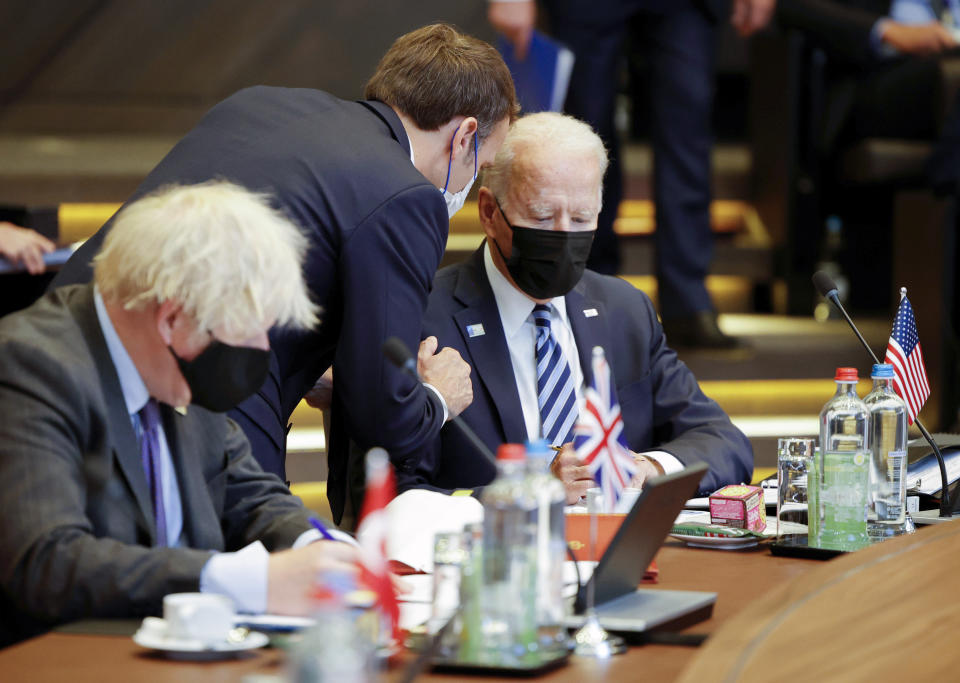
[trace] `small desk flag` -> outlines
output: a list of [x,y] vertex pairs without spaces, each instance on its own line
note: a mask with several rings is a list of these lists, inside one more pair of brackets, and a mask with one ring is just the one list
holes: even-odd
[[927,378],[912,307],[903,290],[900,303],[886,351],[885,362],[893,365],[895,377],[893,383],[895,391],[906,403],[909,423],[913,424],[925,401],[930,396],[930,388]]
[[627,445],[623,430],[623,422],[610,369],[605,359],[602,348],[594,346],[592,360],[592,384],[584,390],[584,401],[574,431],[574,447],[579,458],[590,470],[602,491],[603,506],[606,512],[613,512],[623,489],[628,486],[637,469],[635,460]]
[[360,522],[357,529],[357,536],[360,547],[360,581],[377,595],[377,603],[383,615],[389,620],[395,641],[399,642],[399,607],[394,587],[390,576],[386,550],[388,527],[385,508],[395,495],[395,486],[392,469],[386,451],[380,448],[373,448],[366,455],[366,488]]

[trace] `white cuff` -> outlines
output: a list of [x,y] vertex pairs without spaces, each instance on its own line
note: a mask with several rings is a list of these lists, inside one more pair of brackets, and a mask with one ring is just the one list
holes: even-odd
[[443,408],[443,423],[445,424],[450,418],[449,411],[445,400],[437,388],[430,384],[423,381],[423,386],[429,389],[434,392],[439,399]]
[[655,461],[663,468],[665,474],[671,474],[683,470],[685,466],[673,455],[663,451],[646,451],[637,454]]
[[200,579],[200,591],[225,595],[231,598],[238,612],[257,614],[265,612],[267,601],[268,552],[260,541],[256,541],[238,551],[214,554],[203,568]]

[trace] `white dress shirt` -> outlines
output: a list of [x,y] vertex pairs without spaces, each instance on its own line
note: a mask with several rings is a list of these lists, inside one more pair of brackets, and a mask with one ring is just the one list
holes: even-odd
[[[484,247],[484,261],[485,271],[496,301],[510,356],[520,400],[528,439],[533,440],[542,438],[537,388],[535,343],[536,337],[536,326],[532,316],[535,303],[510,283],[494,264],[488,241]],[[576,390],[578,405],[582,405],[583,385],[584,381],[577,348],[566,305],[565,296],[551,299],[551,329],[569,365]],[[676,457],[663,451],[644,451],[642,455],[659,463],[667,474],[683,470],[683,465]]]

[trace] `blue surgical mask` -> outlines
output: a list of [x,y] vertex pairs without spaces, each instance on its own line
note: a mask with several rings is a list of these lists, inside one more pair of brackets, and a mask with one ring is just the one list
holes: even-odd
[[454,137],[451,140],[450,155],[448,163],[448,172],[444,188],[442,189],[442,193],[447,206],[448,213],[448,217],[451,218],[462,208],[473,184],[477,177],[477,164],[478,142],[477,133],[474,134],[474,164],[475,168],[473,177],[462,190],[456,193],[449,192],[447,188],[449,183],[452,165],[452,151],[456,133],[454,133]]

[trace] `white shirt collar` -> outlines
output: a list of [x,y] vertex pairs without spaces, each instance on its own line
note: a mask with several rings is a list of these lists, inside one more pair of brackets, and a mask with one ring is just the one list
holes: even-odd
[[[509,339],[514,337],[528,320],[536,303],[516,288],[499,270],[494,263],[490,251],[490,244],[488,239],[484,247],[484,261],[485,271],[496,301],[505,335]],[[565,297],[561,296],[553,298],[550,302],[554,307],[560,319],[564,324],[568,324],[565,302]]]

